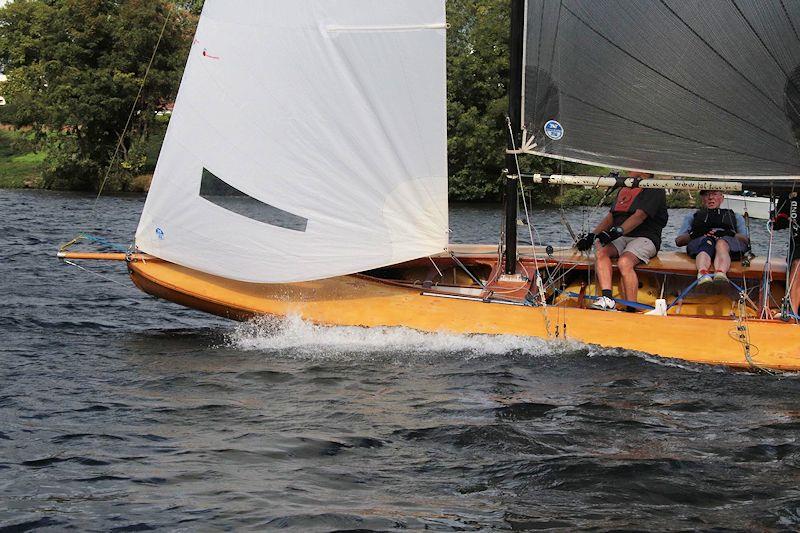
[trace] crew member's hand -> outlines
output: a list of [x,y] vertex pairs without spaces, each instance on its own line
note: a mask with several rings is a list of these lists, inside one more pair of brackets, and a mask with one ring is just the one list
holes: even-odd
[[735,236],[735,232],[733,230],[729,229],[717,229],[713,231],[712,230],[711,235],[717,238],[728,237],[733,237]]
[[596,237],[595,233],[586,233],[579,238],[575,243],[575,247],[577,250],[582,252],[590,250],[593,244]]
[[624,232],[623,228],[619,226],[615,226],[605,231],[600,233],[597,237],[600,241],[603,246],[607,245],[618,238],[623,236]]

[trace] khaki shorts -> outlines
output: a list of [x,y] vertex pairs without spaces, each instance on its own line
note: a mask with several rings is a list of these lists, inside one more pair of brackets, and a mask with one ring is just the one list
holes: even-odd
[[616,249],[620,257],[625,252],[630,252],[644,263],[647,264],[651,258],[655,256],[657,252],[655,245],[650,239],[643,237],[629,237],[623,236],[616,239],[611,243]]

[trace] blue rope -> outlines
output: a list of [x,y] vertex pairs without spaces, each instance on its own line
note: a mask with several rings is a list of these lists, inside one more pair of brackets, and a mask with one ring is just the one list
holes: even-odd
[[[699,278],[694,281],[676,297],[674,301],[667,307],[668,310],[675,306],[679,302],[683,299],[699,284],[700,278]],[[740,294],[745,293],[744,289],[738,285],[729,278],[727,280]]]
[[111,242],[103,238],[95,236],[88,234],[80,234],[81,237],[88,241],[125,253],[129,251],[129,247],[121,244]]
[[728,279],[729,283],[736,289],[738,293],[745,293],[745,290],[738,285],[734,282],[732,280]]
[[[682,300],[696,287],[700,280],[701,279],[696,279],[688,286],[668,305],[667,310],[673,308],[676,304]],[[651,310],[655,308],[648,305],[616,298],[611,298],[616,302],[631,307],[644,310]],[[579,294],[567,291],[556,291],[573,298],[580,298]],[[728,278],[728,282],[740,293],[746,292],[734,282]],[[591,300],[596,300],[600,297],[594,296],[584,295],[584,298]],[[788,315],[793,318],[800,320],[800,317],[793,315]]]
[[675,306],[679,302],[683,299],[696,287],[700,280],[700,278],[695,280],[675,298],[672,303],[668,305],[667,310],[668,310]]
[[[612,298],[615,302],[631,307],[644,310],[653,310],[654,307],[644,304],[616,298]],[[560,294],[563,294],[573,298],[578,298],[581,296],[579,294],[567,291],[563,291],[557,290]],[[586,295],[583,297],[590,300],[597,300],[601,297]]]

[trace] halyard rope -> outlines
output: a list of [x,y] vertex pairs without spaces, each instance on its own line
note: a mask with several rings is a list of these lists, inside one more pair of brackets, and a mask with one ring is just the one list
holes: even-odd
[[124,128],[117,143],[115,150],[109,163],[93,204],[92,213],[94,213],[96,208],[97,203],[102,193],[114,164],[131,122],[151,69],[164,34],[172,13],[172,9],[167,7],[167,13],[157,41],[146,69],[137,94],[132,105]]

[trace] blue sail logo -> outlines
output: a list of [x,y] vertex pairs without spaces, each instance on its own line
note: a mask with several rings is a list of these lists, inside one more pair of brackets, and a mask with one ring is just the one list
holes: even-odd
[[560,123],[554,120],[550,120],[545,124],[544,129],[545,134],[551,139],[555,140],[559,140],[563,137],[564,133],[564,129]]

